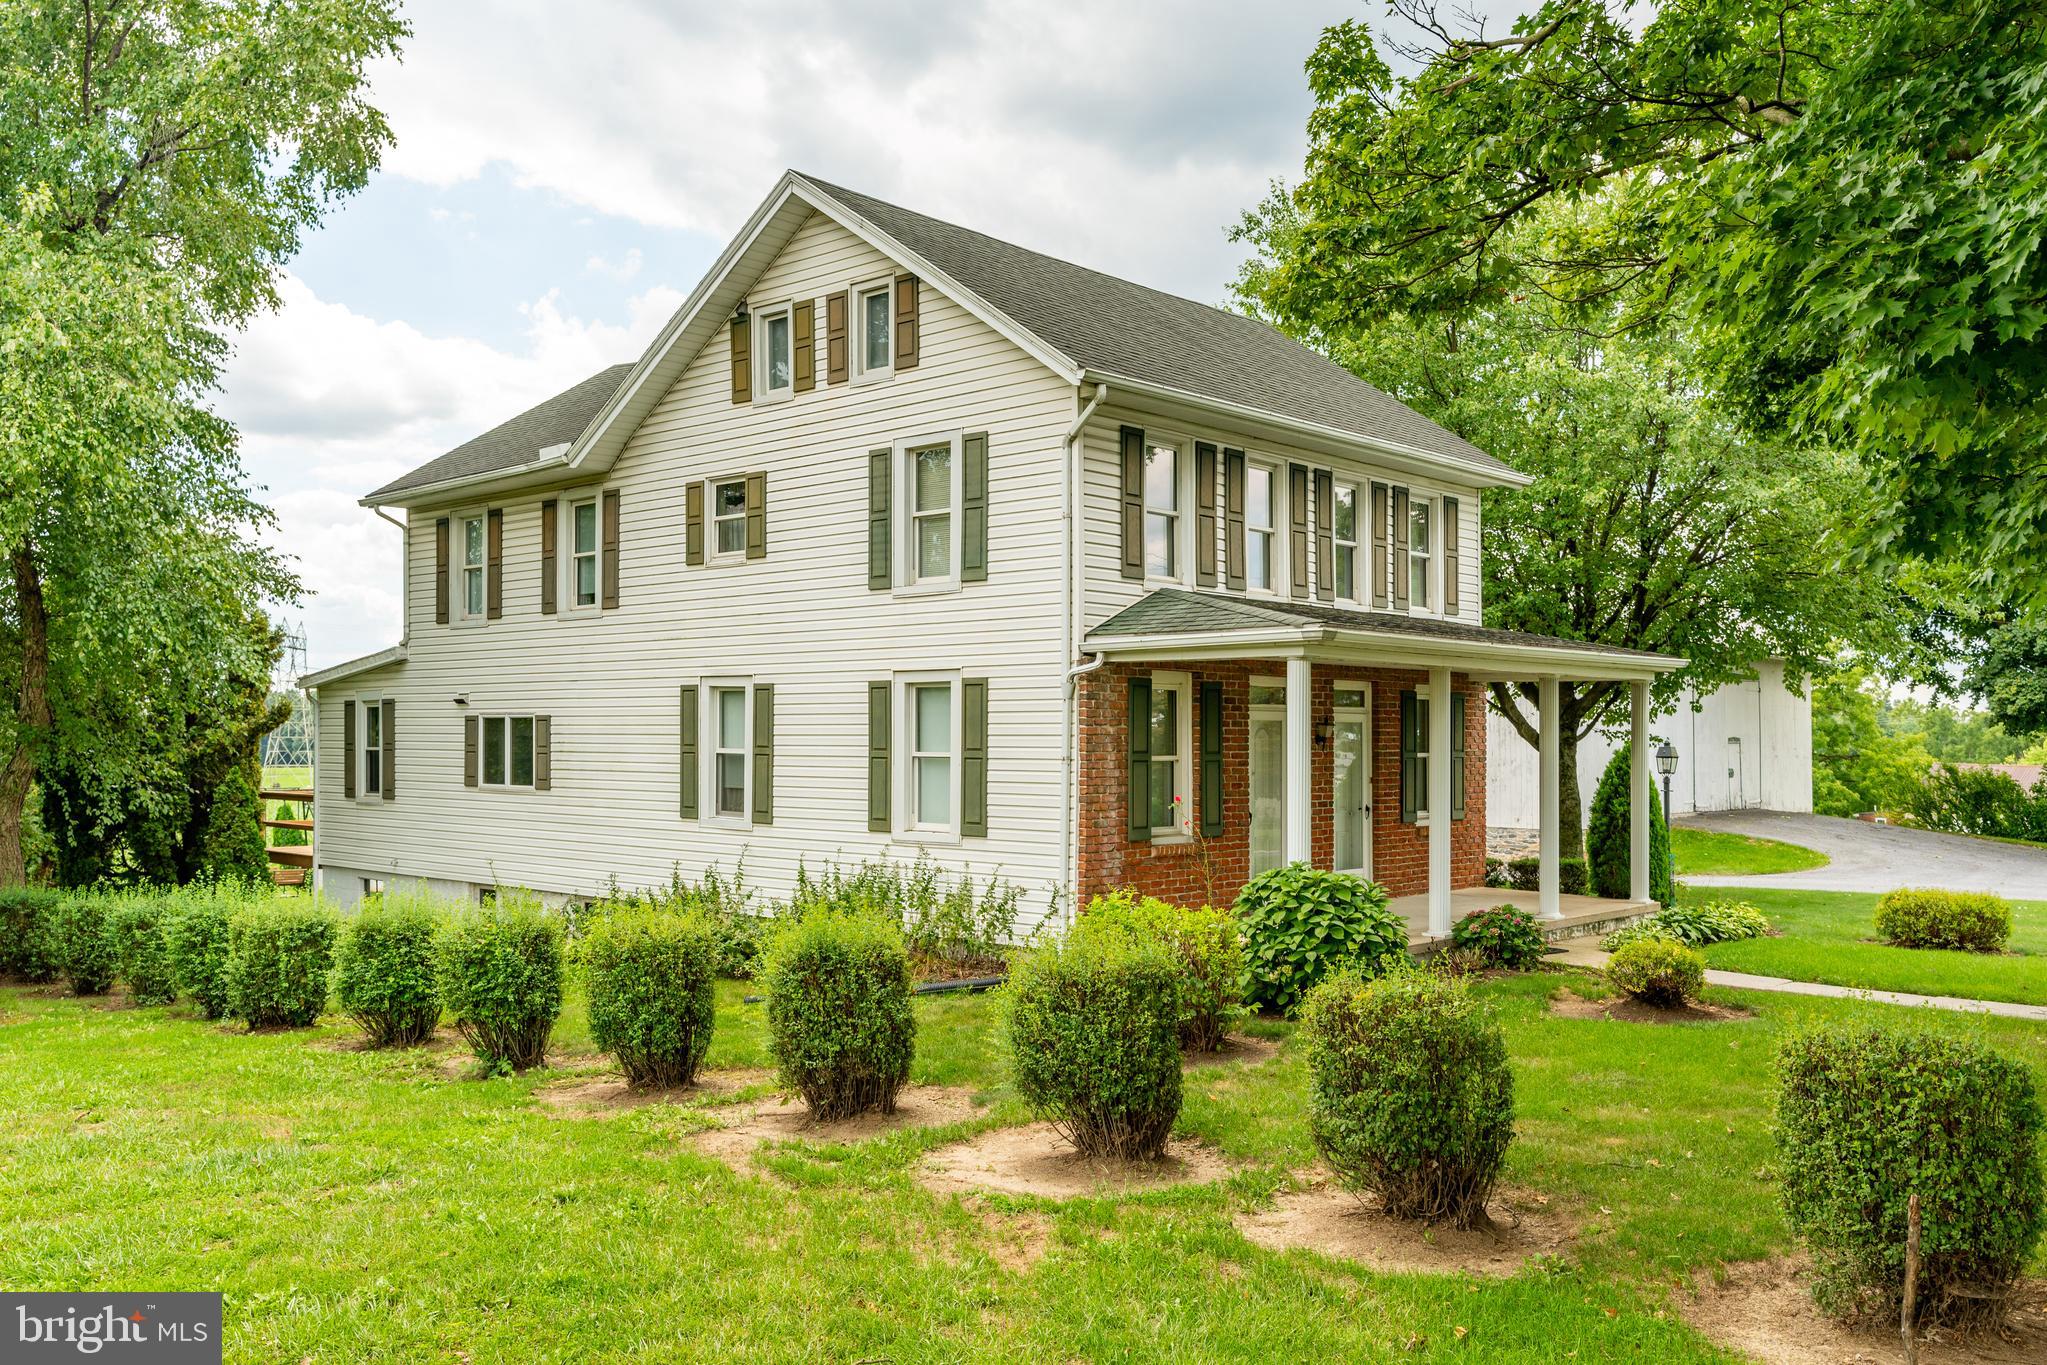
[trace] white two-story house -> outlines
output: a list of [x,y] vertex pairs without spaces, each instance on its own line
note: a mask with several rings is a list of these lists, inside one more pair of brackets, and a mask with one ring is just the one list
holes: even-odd
[[[510,884],[566,899],[738,867],[769,896],[786,891],[800,862],[916,857],[1025,885],[1038,908],[1125,884],[1183,900],[1226,902],[1254,872],[1299,858],[1376,877],[1405,902],[1418,931],[1442,932],[1483,874],[1487,679],[1628,679],[1644,709],[1649,680],[1680,661],[1483,628],[1479,565],[1484,493],[1523,476],[1263,323],[1091,271],[795,173],[785,175],[651,346],[365,497],[405,525],[405,624],[395,647],[306,677],[319,714],[315,861],[319,886],[337,902],[413,880],[459,895]],[[1540,907],[1551,915],[1590,911],[1563,898],[1548,867]],[[1547,824],[1556,825],[1554,743],[1543,771]]]

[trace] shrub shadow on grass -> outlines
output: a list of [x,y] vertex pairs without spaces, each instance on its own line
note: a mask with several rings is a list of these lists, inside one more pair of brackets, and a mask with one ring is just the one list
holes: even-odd
[[545,1084],[533,1091],[533,1098],[552,1114],[567,1118],[607,1118],[652,1106],[737,1102],[773,1084],[773,1072],[758,1068],[723,1071],[701,1070],[691,1086],[631,1088],[622,1075],[576,1076]]
[[814,1122],[802,1100],[784,1094],[732,1107],[718,1116],[718,1124],[694,1134],[688,1140],[696,1150],[744,1172],[763,1143],[850,1144],[905,1130],[945,1127],[975,1120],[986,1112],[975,1102],[973,1090],[959,1087],[910,1085],[899,1092],[893,1114],[871,1111],[833,1122]]
[[1381,1273],[1466,1273],[1502,1277],[1516,1275],[1529,1260],[1568,1255],[1576,1236],[1570,1220],[1548,1210],[1546,1197],[1522,1190],[1496,1190],[1486,1209],[1486,1221],[1467,1230],[1390,1217],[1374,1202],[1325,1181],[1300,1190],[1279,1193],[1272,1209],[1238,1214],[1236,1227],[1252,1242],[1274,1252],[1300,1248],[1355,1261]]
[[1237,1167],[1212,1148],[1185,1138],[1169,1139],[1162,1161],[1132,1161],[1084,1158],[1049,1122],[997,1129],[928,1153],[917,1176],[918,1182],[936,1193],[985,1191],[1058,1200],[1156,1190],[1182,1185],[1214,1183],[1236,1174]]

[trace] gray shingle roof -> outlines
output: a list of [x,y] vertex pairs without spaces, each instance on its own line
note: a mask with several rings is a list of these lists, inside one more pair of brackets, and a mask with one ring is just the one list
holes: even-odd
[[803,175],[803,180],[908,248],[1085,369],[1153,384],[1504,472],[1508,466],[1264,322],[1159,291],[1045,255]]
[[462,477],[511,469],[533,461],[541,450],[576,440],[634,367],[629,363],[609,367],[415,469],[368,495],[370,500]]
[[1566,649],[1601,655],[1649,660],[1667,657],[1641,651],[1532,633],[1496,629],[1439,619],[1284,601],[1256,601],[1182,589],[1158,589],[1094,627],[1089,636],[1177,635],[1277,627],[1321,626],[1464,643]]

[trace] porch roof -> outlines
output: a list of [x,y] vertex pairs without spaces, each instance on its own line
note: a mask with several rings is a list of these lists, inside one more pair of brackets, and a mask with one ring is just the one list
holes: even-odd
[[1684,666],[1683,658],[1426,617],[1348,609],[1299,601],[1254,599],[1173,588],[1156,589],[1087,633],[1084,649],[1109,657],[1130,659],[1307,658],[1321,662],[1452,668],[1485,679],[1526,679],[1547,675],[1586,681],[1649,679]]

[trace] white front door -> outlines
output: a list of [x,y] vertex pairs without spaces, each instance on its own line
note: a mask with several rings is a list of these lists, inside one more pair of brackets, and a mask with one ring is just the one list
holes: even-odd
[[1284,686],[1255,679],[1252,684],[1249,729],[1250,797],[1250,869],[1252,876],[1283,865],[1286,816],[1285,791],[1285,721]]
[[1337,682],[1334,694],[1333,723],[1333,852],[1335,869],[1369,878],[1372,866],[1371,822],[1372,812],[1370,683]]

